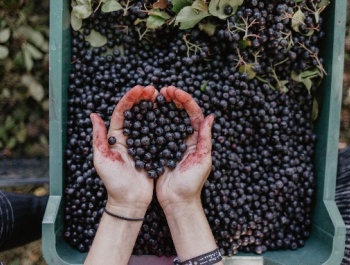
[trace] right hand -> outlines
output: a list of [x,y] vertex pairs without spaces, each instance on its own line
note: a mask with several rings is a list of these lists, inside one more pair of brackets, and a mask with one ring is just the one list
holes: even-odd
[[[106,208],[112,212],[132,218],[137,217],[143,217],[152,199],[154,185],[154,181],[148,177],[146,172],[135,168],[133,159],[127,152],[126,137],[123,133],[124,113],[141,100],[149,100],[154,101],[158,93],[156,89],[152,86],[148,86],[144,88],[140,86],[136,86],[126,93],[115,108],[111,118],[110,126],[107,134],[107,131],[104,122],[97,114],[92,113],[91,118],[93,126],[93,159],[95,168],[102,180],[108,192],[108,198]],[[107,139],[111,136],[115,137],[117,141],[115,145],[109,145]]]
[[200,108],[193,98],[187,93],[172,86],[161,89],[160,93],[163,94],[167,101],[173,101],[179,109],[185,109],[189,115],[191,123],[194,128],[194,133],[185,141],[188,147],[183,158],[179,163],[175,169],[171,170],[167,168],[162,176],[160,176],[156,183],[156,192],[158,201],[166,214],[182,206],[194,203],[198,206],[201,205],[200,196],[202,188],[211,170],[212,161],[211,152],[211,128],[214,120],[214,116],[210,115],[205,118]]

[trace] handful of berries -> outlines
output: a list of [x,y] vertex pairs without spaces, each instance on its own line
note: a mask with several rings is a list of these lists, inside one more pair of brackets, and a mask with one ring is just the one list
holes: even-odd
[[124,112],[124,123],[123,134],[128,137],[127,142],[128,152],[134,159],[136,168],[143,169],[147,171],[149,177],[155,179],[164,173],[166,167],[174,169],[178,161],[182,159],[187,148],[185,139],[194,132],[188,113],[184,110],[177,108],[174,102],[167,102],[164,96],[160,94],[156,97],[155,105],[152,101],[142,100],[137,104],[134,105],[131,109]]

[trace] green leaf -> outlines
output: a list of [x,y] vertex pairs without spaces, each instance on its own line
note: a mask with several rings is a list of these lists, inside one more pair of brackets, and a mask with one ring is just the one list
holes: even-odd
[[242,39],[238,42],[240,48],[242,49],[246,49],[244,48],[251,46],[251,41],[247,39],[246,40]]
[[[244,0],[211,0],[209,4],[209,13],[221,19],[226,19],[226,18],[235,14],[239,6],[242,5]],[[225,14],[224,10],[227,5],[231,6],[233,10],[231,14],[227,15]]]
[[100,47],[106,44],[107,42],[107,38],[103,35],[102,35],[98,32],[94,30],[91,30],[91,33],[89,35],[85,36],[85,40],[89,42],[92,47]]
[[28,38],[29,38],[29,41],[41,50],[45,52],[48,52],[49,48],[48,42],[45,38],[41,32],[34,30],[30,30]]
[[77,4],[80,5],[90,6],[91,8],[91,0],[76,0]]
[[24,60],[24,64],[27,71],[30,72],[32,70],[33,66],[34,65],[33,60],[29,51],[25,49],[22,49],[22,52]]
[[29,43],[28,43],[24,46],[24,50],[25,48],[29,53],[33,59],[37,59],[35,60],[41,59],[43,58],[43,54],[39,50]]
[[299,32],[300,32],[299,27],[304,23],[305,17],[304,13],[302,12],[300,8],[294,13],[294,15],[292,17],[292,27],[294,31]]
[[92,9],[90,5],[90,7],[85,5],[77,5],[72,8],[72,12],[76,17],[80,19],[84,19],[90,16],[92,12]]
[[11,33],[10,28],[7,28],[0,30],[0,43],[4,43],[7,42],[10,37]]
[[16,134],[16,138],[19,143],[24,143],[27,137],[27,131],[25,127],[21,128]]
[[216,27],[216,25],[206,22],[208,23],[199,23],[199,25],[198,25],[200,30],[204,31],[207,35],[211,36],[215,33]]
[[149,16],[157,16],[166,20],[171,18],[171,16],[167,13],[158,9],[153,9],[148,12]]
[[7,140],[6,147],[8,149],[12,149],[16,146],[17,142],[16,138],[15,137],[11,137],[9,140],[8,142]]
[[306,88],[310,94],[311,87],[313,83],[312,80],[313,78],[322,77],[322,73],[319,69],[315,68],[311,70],[304,71],[300,73],[299,74],[294,71],[292,71],[291,76],[294,81],[298,82],[303,83]]
[[6,59],[9,54],[9,51],[7,47],[3,45],[0,45],[0,60],[5,59]]
[[200,88],[200,90],[204,92],[209,82],[209,80],[208,80],[204,82]]
[[120,3],[115,0],[110,0],[106,2],[102,5],[101,11],[102,9],[102,12],[106,13],[122,10],[123,8]]
[[312,121],[315,121],[317,119],[319,111],[319,106],[317,101],[315,97],[313,100],[312,113]]
[[78,18],[72,13],[71,14],[70,20],[71,24],[73,30],[78,31],[81,29],[82,25],[82,19]]
[[12,129],[15,125],[15,121],[14,120],[11,116],[7,116],[5,120],[4,127],[6,130]]
[[328,0],[321,0],[317,5],[318,8],[323,8],[330,4],[330,1]]
[[199,11],[208,12],[208,7],[207,3],[203,2],[205,1],[199,0],[194,0],[196,1],[192,4],[192,8]]
[[146,21],[146,27],[150,29],[155,29],[160,27],[165,23],[165,19],[161,17],[157,16],[151,16],[153,15],[149,16],[148,17]]
[[249,64],[245,65],[246,64],[242,65],[239,68],[239,72],[242,73],[247,73],[248,77],[248,79],[252,79],[254,78],[256,74],[253,70],[252,68],[253,66]]
[[177,15],[184,7],[188,6],[191,6],[193,2],[193,0],[171,0],[171,1],[173,5],[172,11],[173,10]]
[[33,79],[30,85],[29,86],[29,92],[32,97],[38,102],[42,102],[41,101],[44,97],[44,89],[42,85],[34,79]]
[[211,15],[207,12],[201,12],[197,13],[191,6],[186,6],[188,7],[183,8],[176,17],[175,24],[176,25],[178,25],[180,22],[180,29],[187,29],[191,28],[201,21],[204,18],[209,16]]

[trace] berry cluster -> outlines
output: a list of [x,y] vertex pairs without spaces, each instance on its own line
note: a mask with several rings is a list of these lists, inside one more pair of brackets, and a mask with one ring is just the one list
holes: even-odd
[[143,169],[147,171],[149,177],[155,179],[164,173],[165,166],[171,169],[176,168],[176,163],[182,159],[185,151],[187,150],[187,146],[184,140],[194,132],[190,119],[186,111],[178,109],[173,102],[166,102],[164,96],[160,94],[156,97],[156,109],[153,105],[153,102],[144,100],[134,105],[131,109],[124,112],[124,123],[123,134],[128,136],[127,142],[128,152],[134,159],[136,168]]
[[[64,236],[71,245],[81,251],[87,251],[92,241],[106,201],[106,191],[93,166],[92,159],[90,112],[96,112],[103,118],[107,127],[114,108],[128,88],[136,85],[175,86],[189,93],[199,105],[205,115],[214,114],[216,118],[212,130],[212,171],[202,190],[202,204],[217,243],[223,255],[230,256],[240,251],[259,253],[269,250],[284,249],[295,249],[303,246],[311,231],[311,218],[316,184],[314,172],[313,160],[316,137],[312,132],[313,97],[316,87],[317,80],[309,79],[311,85],[308,92],[303,83],[295,81],[291,76],[292,71],[297,75],[306,70],[312,71],[321,67],[322,59],[318,57],[320,40],[323,35],[321,16],[318,20],[310,11],[319,1],[309,0],[305,1],[283,0],[274,1],[252,0],[244,1],[235,14],[224,21],[217,20],[215,34],[209,36],[196,28],[184,31],[169,27],[150,31],[134,21],[145,19],[144,5],[150,5],[156,1],[134,0],[126,15],[121,11],[106,14],[97,11],[83,21],[83,32],[72,32],[72,64],[68,94],[69,98],[67,124],[66,177],[64,216],[65,223]],[[164,214],[155,198],[149,207],[133,253],[147,255],[174,255],[175,251]],[[84,37],[93,29],[107,37],[107,44],[99,48],[91,47]],[[301,9],[306,17],[298,29],[292,28],[293,16]],[[142,141],[142,136],[133,138],[130,130],[130,147],[136,153],[135,141]],[[133,133],[141,136],[142,125]],[[202,24],[211,22],[204,19]]]

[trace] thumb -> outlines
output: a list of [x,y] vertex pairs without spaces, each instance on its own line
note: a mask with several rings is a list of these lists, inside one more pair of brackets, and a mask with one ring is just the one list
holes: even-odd
[[202,157],[200,156],[206,155],[211,152],[212,147],[211,136],[211,130],[214,120],[214,115],[210,114],[200,123],[198,133],[198,139],[195,154],[195,156]]
[[121,161],[122,160],[120,155],[117,151],[112,153],[109,147],[107,139],[107,130],[103,120],[102,120],[98,114],[94,113],[93,113],[89,115],[92,122],[93,128],[93,141],[94,159],[98,159],[102,157],[107,158],[108,158],[114,161],[117,160]]

